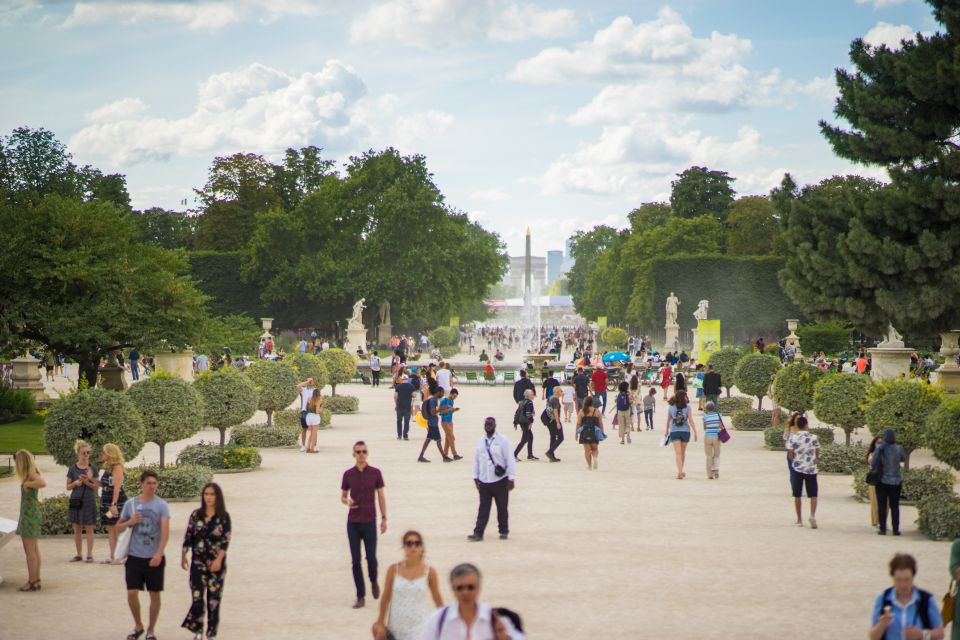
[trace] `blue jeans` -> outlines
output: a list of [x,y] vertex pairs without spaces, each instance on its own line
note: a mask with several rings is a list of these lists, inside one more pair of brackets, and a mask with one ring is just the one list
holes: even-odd
[[378,567],[376,555],[377,537],[377,524],[376,520],[363,523],[347,522],[347,528],[348,539],[352,560],[352,571],[356,589],[357,598],[365,598],[365,584],[362,570],[361,551],[361,541],[364,545],[368,567],[368,574],[372,584],[377,583],[377,577]]
[[138,360],[131,360],[130,363],[132,378],[135,381],[139,380],[139,375]]
[[409,408],[397,408],[396,411],[397,437],[407,437],[409,432],[411,412]]
[[653,409],[643,409],[645,424],[648,428],[653,429],[654,426],[653,421]]
[[605,390],[603,391],[595,392],[594,397],[594,407],[597,408],[602,400],[603,407],[601,412],[606,413],[607,403],[607,391]]

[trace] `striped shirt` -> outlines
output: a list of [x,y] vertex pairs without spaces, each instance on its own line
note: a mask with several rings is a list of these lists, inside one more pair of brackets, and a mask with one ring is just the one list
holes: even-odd
[[717,437],[722,425],[720,413],[708,413],[703,416],[704,438],[712,437]]

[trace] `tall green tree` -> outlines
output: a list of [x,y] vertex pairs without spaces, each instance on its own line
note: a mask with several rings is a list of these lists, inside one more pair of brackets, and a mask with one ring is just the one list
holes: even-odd
[[726,221],[726,253],[733,255],[768,255],[774,253],[779,233],[779,221],[775,207],[766,196],[748,196],[737,199],[731,206]]
[[588,231],[577,231],[571,238],[571,254],[574,260],[574,264],[568,274],[569,288],[575,307],[579,310],[584,309],[586,294],[591,273],[595,267],[597,258],[614,242],[618,235],[618,230],[606,225],[598,225]]
[[637,232],[646,230],[650,228],[664,225],[671,217],[673,213],[669,204],[664,202],[651,202],[641,204],[641,206],[631,211],[627,216],[631,226],[631,231]]
[[725,221],[729,210],[734,201],[735,192],[730,185],[735,179],[723,171],[711,170],[705,167],[693,166],[678,174],[678,179],[671,183],[672,188],[670,200],[671,209],[675,215],[684,218],[693,218],[701,216],[711,216],[722,222]]
[[[956,140],[960,124],[960,56],[960,9],[955,1],[927,0],[942,30],[930,37],[919,34],[896,50],[855,39],[849,49],[853,70],[838,69],[836,76],[840,93],[834,113],[851,129],[821,121],[821,130],[839,156],[863,164],[887,168],[891,185],[849,190],[816,210],[801,196],[789,199],[784,213],[791,218],[787,227],[799,228],[796,219],[809,219],[808,231],[820,236],[824,227],[839,231],[833,243],[818,242],[797,252],[809,252],[803,260],[789,260],[782,276],[790,294],[805,310],[810,300],[797,292],[806,286],[811,293],[813,313],[849,320],[864,330],[879,334],[889,321],[903,333],[929,335],[960,325],[960,172],[960,146]],[[851,293],[860,296],[851,301],[844,298]]]
[[141,212],[139,211],[134,212],[133,219],[137,227],[141,241],[155,244],[167,249],[192,248],[192,238],[197,218],[181,212],[170,211],[157,207],[152,207]]

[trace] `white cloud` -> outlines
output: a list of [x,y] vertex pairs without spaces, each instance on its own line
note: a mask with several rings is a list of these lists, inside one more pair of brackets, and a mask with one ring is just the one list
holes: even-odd
[[159,21],[165,21],[181,24],[192,30],[218,30],[235,23],[254,18],[265,24],[270,23],[287,16],[307,16],[320,14],[328,3],[324,0],[206,0],[163,2],[137,1],[133,2],[121,1],[90,0],[76,3],[64,23],[65,28],[107,22],[119,22],[123,24],[135,24]]
[[0,0],[0,26],[11,24],[23,18],[28,14],[41,8],[40,2],[33,0]]
[[884,22],[878,22],[863,38],[864,42],[874,47],[885,45],[889,48],[895,50],[900,48],[903,40],[913,40],[916,33],[914,29],[908,25],[894,25]]
[[535,38],[548,38],[572,35],[576,32],[576,20],[573,12],[566,9],[544,10],[533,4],[522,4],[513,0],[387,0],[372,5],[367,12],[355,18],[350,28],[350,39],[355,42],[395,40],[407,45],[425,48],[449,46],[473,40],[484,39],[502,42],[509,42]]
[[497,188],[491,188],[474,191],[469,195],[470,199],[475,201],[486,202],[502,202],[509,199],[509,195],[501,189]]
[[317,72],[306,72],[296,77],[260,64],[211,76],[198,86],[196,106],[190,114],[177,120],[147,115],[147,105],[137,98],[125,98],[105,105],[86,115],[89,124],[70,139],[70,149],[85,157],[105,159],[117,166],[181,156],[230,153],[240,151],[275,154],[288,147],[315,144],[331,151],[356,151],[366,144],[393,145],[404,150],[415,150],[425,138],[442,134],[452,123],[453,117],[435,110],[420,114],[397,114],[398,99],[391,95],[370,99],[366,86],[353,68],[333,59]]
[[856,3],[861,5],[868,4],[872,4],[874,8],[879,9],[906,3],[911,0],[856,0]]

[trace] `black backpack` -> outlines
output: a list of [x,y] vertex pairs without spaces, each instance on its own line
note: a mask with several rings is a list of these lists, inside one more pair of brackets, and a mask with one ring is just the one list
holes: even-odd
[[[932,594],[921,589],[917,589],[919,596],[918,602],[916,606],[914,618],[911,625],[919,618],[921,629],[926,630],[934,629],[929,616],[929,605]],[[894,588],[890,587],[884,591],[883,598],[882,607],[892,607],[892,599]]]
[[424,400],[421,406],[421,414],[423,415],[424,419],[429,420],[431,416],[431,413],[429,405],[431,398],[426,398],[428,399]]

